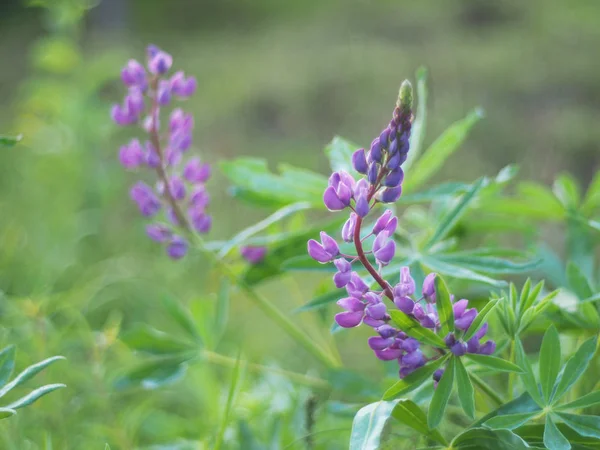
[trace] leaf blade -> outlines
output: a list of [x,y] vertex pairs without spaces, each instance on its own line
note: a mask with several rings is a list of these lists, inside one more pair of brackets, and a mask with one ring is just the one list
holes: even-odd
[[435,391],[431,401],[427,419],[428,427],[431,429],[435,429],[441,421],[448,403],[454,383],[455,373],[455,357],[450,358],[450,359],[442,377]]
[[514,364],[497,357],[488,355],[484,355],[468,353],[465,356],[474,362],[482,366],[493,369],[498,371],[507,372],[512,372],[521,373],[523,369]]
[[544,335],[540,351],[539,362],[539,376],[543,397],[547,404],[550,402],[553,388],[559,372],[561,359],[560,340],[557,329],[552,324]]
[[419,387],[424,382],[432,376],[434,372],[442,366],[450,356],[447,353],[446,355],[421,367],[397,382],[385,391],[383,398],[385,400],[390,400],[401,395],[406,394]]
[[465,413],[472,419],[475,415],[475,404],[474,389],[467,371],[461,359],[457,357],[456,362],[456,380],[459,400]]
[[424,343],[440,348],[445,348],[445,344],[442,338],[429,329],[425,328],[417,321],[398,310],[390,310],[389,313],[393,322],[405,333],[409,336],[414,338]]

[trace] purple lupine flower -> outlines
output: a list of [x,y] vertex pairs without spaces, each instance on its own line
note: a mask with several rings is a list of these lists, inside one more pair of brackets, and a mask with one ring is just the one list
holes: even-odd
[[429,273],[425,278],[423,282],[422,293],[426,300],[431,303],[436,303],[435,284],[436,273]]
[[128,87],[136,86],[145,90],[147,86],[146,72],[143,66],[137,60],[130,59],[127,64],[121,71],[121,78],[124,84]]
[[415,282],[410,273],[410,268],[404,265],[400,270],[400,279],[398,284],[394,288],[394,296],[409,296],[414,294],[416,287]]
[[138,167],[145,162],[145,158],[144,151],[138,139],[133,139],[128,145],[122,146],[119,152],[119,159],[122,165],[127,169],[133,169]]
[[154,216],[164,210],[164,216],[174,228],[158,223],[147,225],[146,232],[150,239],[163,244],[168,255],[175,260],[181,258],[187,253],[188,243],[183,234],[209,232],[213,219],[205,212],[210,199],[204,185],[210,175],[210,166],[199,163],[199,158],[191,158],[181,170],[180,164],[184,158],[184,154],[192,145],[193,116],[176,107],[169,115],[167,134],[161,130],[161,110],[172,102],[175,97],[186,98],[193,94],[197,84],[194,77],[185,77],[183,72],[177,72],[170,78],[165,75],[171,68],[173,61],[171,55],[150,44],[147,49],[147,71],[138,61],[130,60],[121,72],[121,79],[128,89],[123,102],[112,107],[111,118],[119,125],[139,124],[147,134],[147,140],[143,146],[137,138],[119,150],[119,160],[126,169],[143,168],[154,169],[157,176],[156,191],[140,180],[131,188],[130,195],[144,216]]
[[323,197],[324,204],[331,211],[341,210],[349,206],[352,197],[354,185],[354,180],[351,175],[344,171],[340,171],[338,172],[334,172],[329,179],[329,185],[325,191]]
[[354,213],[350,213],[350,217],[345,223],[342,230],[342,239],[346,242],[352,242],[354,238],[354,234],[356,223],[358,216]]
[[188,246],[187,242],[183,237],[179,236],[173,236],[171,240],[168,244],[166,249],[168,256],[175,260],[180,259],[187,253]]
[[341,288],[346,286],[350,282],[352,275],[352,267],[351,263],[344,258],[338,258],[333,261],[337,269],[337,271],[333,278],[334,283],[337,288]]
[[387,265],[393,258],[395,254],[396,245],[394,240],[389,238],[389,233],[386,231],[382,231],[384,232],[379,233],[373,244],[372,250],[377,262],[382,265]]
[[157,242],[162,242],[160,243],[166,242],[171,239],[173,235],[172,230],[168,226],[161,224],[149,224],[146,228],[147,235],[153,240]]
[[360,148],[355,152],[353,153],[352,160],[352,164],[354,169],[359,173],[363,174],[367,174],[368,169],[368,165],[364,148]]
[[240,253],[245,260],[252,264],[257,264],[263,261],[265,257],[267,252],[267,248],[263,246],[241,246],[240,249]]
[[402,186],[398,186],[393,188],[386,188],[378,192],[375,197],[379,202],[384,203],[393,203],[397,201],[400,197],[402,192]]
[[364,310],[366,305],[358,299],[353,297],[348,297],[337,301],[337,304],[347,311],[335,315],[335,320],[339,326],[346,328],[350,328],[358,326],[361,323],[364,316]]
[[346,289],[349,295],[355,298],[361,299],[369,290],[369,287],[356,272],[352,272],[350,280],[346,285]]
[[197,82],[195,77],[191,76],[186,78],[182,71],[178,71],[172,76],[170,80],[171,92],[176,95],[180,97],[185,98],[189,97],[195,93],[197,86]]
[[398,220],[397,222],[397,217],[393,216],[392,210],[386,210],[378,219],[375,223],[372,230],[373,234],[378,235],[382,231],[387,231],[389,235],[393,235],[396,231]]
[[321,239],[321,243],[318,242],[312,239],[308,241],[308,253],[312,258],[321,263],[331,262],[339,253],[339,248],[337,242],[325,232],[320,232]]
[[200,158],[194,157],[196,158],[191,158],[185,166],[183,174],[186,179],[187,180],[192,183],[204,183],[210,178],[211,174],[211,168],[209,164],[205,164],[201,163]]

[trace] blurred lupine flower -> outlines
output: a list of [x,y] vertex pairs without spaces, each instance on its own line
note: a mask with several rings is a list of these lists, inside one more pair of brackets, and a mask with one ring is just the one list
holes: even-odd
[[267,252],[267,248],[262,246],[241,246],[240,249],[240,253],[244,259],[248,262],[252,264],[257,264],[263,261],[265,257]]
[[[210,200],[203,184],[211,177],[210,165],[201,162],[198,157],[192,157],[181,167],[184,155],[192,145],[193,116],[176,107],[168,117],[168,129],[166,135],[161,129],[161,108],[170,105],[174,98],[187,98],[195,92],[197,85],[195,77],[188,77],[180,70],[169,78],[168,74],[173,62],[171,55],[150,44],[147,49],[147,69],[135,60],[130,60],[121,71],[121,79],[128,91],[122,104],[112,106],[111,115],[115,123],[122,126],[137,124],[147,133],[147,141],[143,144],[136,138],[119,149],[119,161],[128,170],[143,168],[154,169],[158,180],[154,188],[139,180],[131,189],[129,194],[143,215],[149,217],[157,215],[162,209],[165,217],[174,227],[161,222],[149,224],[145,230],[151,239],[164,245],[167,253],[172,259],[180,259],[187,253],[188,245],[186,238],[175,233],[174,228],[179,228],[182,235],[191,232],[207,233],[211,227],[213,219],[205,212]],[[256,250],[251,259],[259,259]]]
[[[378,358],[385,361],[397,360],[399,364],[399,376],[403,378],[439,355],[449,351],[458,357],[468,353],[492,354],[495,349],[495,342],[489,340],[481,346],[480,341],[487,331],[487,324],[483,325],[467,343],[461,340],[463,332],[469,329],[477,315],[476,309],[467,309],[467,300],[460,300],[453,304],[453,309],[457,334],[448,334],[444,339],[446,347],[434,351],[423,349],[418,341],[393,326],[387,307],[398,309],[427,328],[439,333],[441,328],[436,305],[435,273],[427,274],[422,287],[422,297],[415,298],[416,285],[408,267],[401,267],[398,283],[392,286],[381,276],[381,269],[393,260],[396,248],[394,237],[398,222],[391,209],[386,210],[373,222],[370,233],[361,233],[362,226],[377,203],[393,203],[401,196],[404,173],[401,166],[407,158],[412,121],[412,90],[408,82],[404,82],[401,87],[397,104],[389,124],[372,143],[369,152],[361,148],[353,153],[351,163],[356,172],[363,176],[356,180],[349,172],[341,170],[331,175],[323,196],[323,202],[330,211],[350,210],[348,219],[341,230],[342,241],[355,244],[356,256],[341,254],[338,244],[334,238],[321,231],[320,242],[312,239],[308,241],[308,254],[321,264],[333,262],[337,270],[333,277],[336,288],[345,288],[349,296],[341,299],[336,303],[345,311],[335,314],[335,321],[340,327],[349,328],[358,326],[362,323],[373,328],[377,335],[368,338],[368,344]],[[380,290],[372,290],[356,271],[351,270],[358,260],[374,279]],[[364,240],[374,235],[370,253],[363,250]],[[441,368],[432,375],[436,386],[443,373]],[[374,257],[379,270],[368,260],[369,253]],[[384,296],[392,303],[386,305]]]

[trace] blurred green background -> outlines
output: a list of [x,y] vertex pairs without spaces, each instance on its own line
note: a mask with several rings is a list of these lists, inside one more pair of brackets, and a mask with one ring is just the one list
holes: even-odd
[[[109,120],[108,108],[124,94],[117,75],[128,58],[143,59],[146,43],[155,43],[173,54],[176,67],[198,77],[199,90],[184,106],[196,116],[195,144],[208,162],[249,154],[328,173],[328,164],[321,150],[336,133],[366,146],[389,119],[399,83],[424,64],[430,73],[428,144],[449,124],[479,104],[487,114],[460,151],[444,168],[442,178],[469,181],[516,161],[521,167],[521,177],[549,181],[562,170],[573,172],[585,185],[600,165],[600,58],[600,3],[594,0],[561,2],[557,0],[504,1],[470,0],[424,1],[306,0],[295,2],[268,0],[33,0],[24,2],[7,0],[0,3],[0,133],[24,133],[22,144],[0,152],[0,277],[2,341],[19,345],[18,368],[57,353],[69,358],[44,374],[44,382],[66,382],[70,387],[43,399],[35,406],[0,424],[0,449],[100,449],[109,441],[115,449],[206,438],[217,425],[230,371],[204,365],[189,373],[182,382],[159,391],[118,393],[111,386],[118,371],[137,360],[114,336],[137,321],[168,329],[159,301],[167,293],[187,303],[196,298],[210,305],[217,286],[200,257],[194,256],[173,264],[144,235],[141,221],[126,192],[137,176],[123,171],[116,158],[118,147],[132,136],[132,129],[118,129]],[[240,296],[233,295],[229,327],[220,350],[234,356],[240,346],[248,359],[302,371],[317,364]],[[304,403],[309,392],[269,378],[249,381],[235,413],[251,424],[260,422],[264,408],[289,413],[281,432],[288,433],[297,419],[294,405]],[[210,184],[215,227],[210,239],[222,239],[265,216],[267,212],[243,206],[228,198],[226,180],[217,174]],[[303,278],[288,277],[260,288],[286,312],[305,302],[308,290]],[[363,365],[370,356],[363,331],[336,337],[345,364],[375,378],[381,369]],[[329,332],[318,316],[302,315],[296,320],[326,341]],[[321,439],[326,448],[345,448],[348,432]]]

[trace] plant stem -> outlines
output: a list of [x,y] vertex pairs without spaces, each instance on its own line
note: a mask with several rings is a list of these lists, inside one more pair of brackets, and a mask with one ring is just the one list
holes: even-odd
[[[514,395],[514,389],[516,373],[512,372],[508,372],[508,401],[512,400]],[[511,340],[509,351],[509,362],[515,363],[516,356],[515,351],[515,341]]]
[[[266,366],[245,361],[240,361],[242,365],[251,371],[258,372],[266,372],[281,375],[296,383],[317,389],[327,390],[331,388],[330,384],[326,380],[278,368]],[[234,368],[236,365],[236,359],[232,358],[213,352],[205,350],[201,352],[201,357],[205,360],[212,363],[227,367]]]
[[152,120],[150,130],[150,140],[158,155],[160,162],[156,169],[158,177],[165,187],[164,192],[165,198],[177,219],[182,230],[195,240],[199,248],[206,256],[210,257],[212,261],[229,280],[243,290],[250,299],[274,322],[279,326],[298,343],[327,367],[332,368],[341,366],[340,361],[328,354],[314,342],[297,326],[264,297],[257,293],[255,289],[238,277],[228,265],[211,251],[207,250],[202,239],[191,226],[180,206],[171,193],[168,177],[164,168],[164,156],[161,148],[157,122],[158,104],[156,98],[156,90],[158,79],[154,78],[150,84],[150,89],[153,94],[151,113]]
[[478,376],[474,373],[470,373],[469,375],[474,383],[478,386],[480,390],[486,394],[492,400],[499,406],[503,405],[505,403],[503,399],[486,383]]

